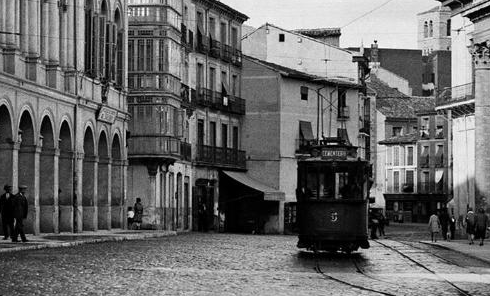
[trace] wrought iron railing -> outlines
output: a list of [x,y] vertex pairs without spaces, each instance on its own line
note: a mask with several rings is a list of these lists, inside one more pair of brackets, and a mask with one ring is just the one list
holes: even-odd
[[443,89],[443,90],[439,91],[436,98],[436,105],[438,106],[445,105],[451,103],[462,102],[474,99],[475,90],[474,83],[465,84]]
[[221,166],[230,166],[242,168],[245,168],[246,159],[245,158],[245,151],[229,148],[217,147],[205,145],[198,145],[197,148],[195,161],[203,163],[210,164]]

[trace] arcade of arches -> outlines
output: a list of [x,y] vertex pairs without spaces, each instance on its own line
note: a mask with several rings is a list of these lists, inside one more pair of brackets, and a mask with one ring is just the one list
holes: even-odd
[[[65,116],[57,123],[49,112],[37,114],[26,106],[17,112],[13,111],[9,104],[0,101],[0,175],[0,185],[11,184],[15,194],[20,184],[28,186],[27,194],[29,206],[28,218],[25,222],[26,233],[37,233],[77,232],[89,230],[124,228],[124,197],[126,161],[124,139],[120,131],[109,125],[97,122],[95,127],[85,123],[80,123],[85,131],[77,142],[70,116]],[[74,150],[78,143],[83,143],[83,152]]]

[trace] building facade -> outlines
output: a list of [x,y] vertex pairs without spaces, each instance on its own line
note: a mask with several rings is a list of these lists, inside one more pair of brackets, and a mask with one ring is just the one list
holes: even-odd
[[126,111],[126,42],[127,30],[126,3],[122,1],[105,0],[101,1],[79,0],[70,3],[55,1],[34,1],[0,1],[0,8],[0,93],[0,162],[3,169],[0,173],[0,183],[13,185],[15,193],[19,184],[26,185],[29,207],[29,214],[25,225],[28,233],[79,232],[85,230],[124,228],[124,208],[126,204],[126,168],[127,164],[126,135],[128,115]]
[[191,151],[188,126],[189,104],[189,90],[184,77],[186,72],[185,63],[189,50],[183,36],[181,19],[183,12],[182,1],[158,1],[129,1],[128,79],[128,86],[130,90],[128,97],[128,107],[131,118],[129,128],[131,135],[129,141],[128,196],[128,205],[134,204],[136,198],[141,198],[144,208],[143,227],[173,230],[189,230],[191,226],[191,192],[192,188]]
[[456,216],[465,215],[469,207],[474,209],[477,205],[476,190],[476,167],[484,163],[478,160],[476,144],[477,135],[476,130],[475,96],[476,96],[475,77],[476,70],[471,50],[475,33],[475,26],[471,20],[463,14],[464,10],[472,5],[474,1],[439,1],[445,6],[450,8],[452,13],[451,20],[451,30],[452,68],[451,87],[443,90],[437,94],[436,109],[439,113],[445,115],[449,124],[452,135],[449,145],[451,149],[450,154],[452,161],[449,168],[453,186],[453,199],[449,204]]

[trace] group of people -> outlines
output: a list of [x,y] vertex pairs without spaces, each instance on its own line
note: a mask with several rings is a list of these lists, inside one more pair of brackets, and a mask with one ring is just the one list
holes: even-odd
[[24,231],[24,221],[27,217],[28,211],[28,202],[26,196],[27,186],[23,185],[19,186],[19,193],[15,194],[12,194],[12,186],[8,184],[4,186],[5,193],[0,196],[0,212],[2,224],[3,234],[4,235],[3,240],[11,238],[12,242],[18,242],[19,234],[22,242],[27,242],[27,240]]
[[[466,226],[466,231],[470,245],[474,244],[474,239],[480,239],[480,246],[484,246],[484,240],[486,236],[487,227],[490,227],[489,219],[483,208],[479,209],[476,215],[470,207],[464,219],[464,223]],[[444,240],[450,240],[455,238],[456,220],[454,216],[450,216],[446,208],[444,208],[439,212],[439,216],[437,213],[432,214],[429,220],[429,230],[431,234],[431,238],[432,242],[437,242],[438,233],[441,231]]]
[[128,229],[133,229],[140,230],[141,228],[143,213],[143,206],[141,203],[141,198],[136,198],[136,202],[134,206],[135,207],[128,207],[127,216]]

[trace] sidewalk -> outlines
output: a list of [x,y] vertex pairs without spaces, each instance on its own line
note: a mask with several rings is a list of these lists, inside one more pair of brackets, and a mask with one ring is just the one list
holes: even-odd
[[31,235],[27,235],[28,242],[24,243],[20,242],[15,243],[8,240],[0,240],[0,253],[47,248],[67,247],[90,243],[113,241],[138,240],[149,238],[163,237],[176,235],[176,231],[152,230],[128,230],[119,229],[113,230],[85,231],[81,233],[42,234],[37,236]]
[[484,261],[490,264],[490,240],[486,239],[483,246],[479,246],[479,241],[475,240],[475,244],[471,245],[470,246],[467,240],[455,240],[449,241],[439,240],[435,243],[430,241],[419,241],[422,243],[447,249],[455,251],[466,255],[470,257]]

